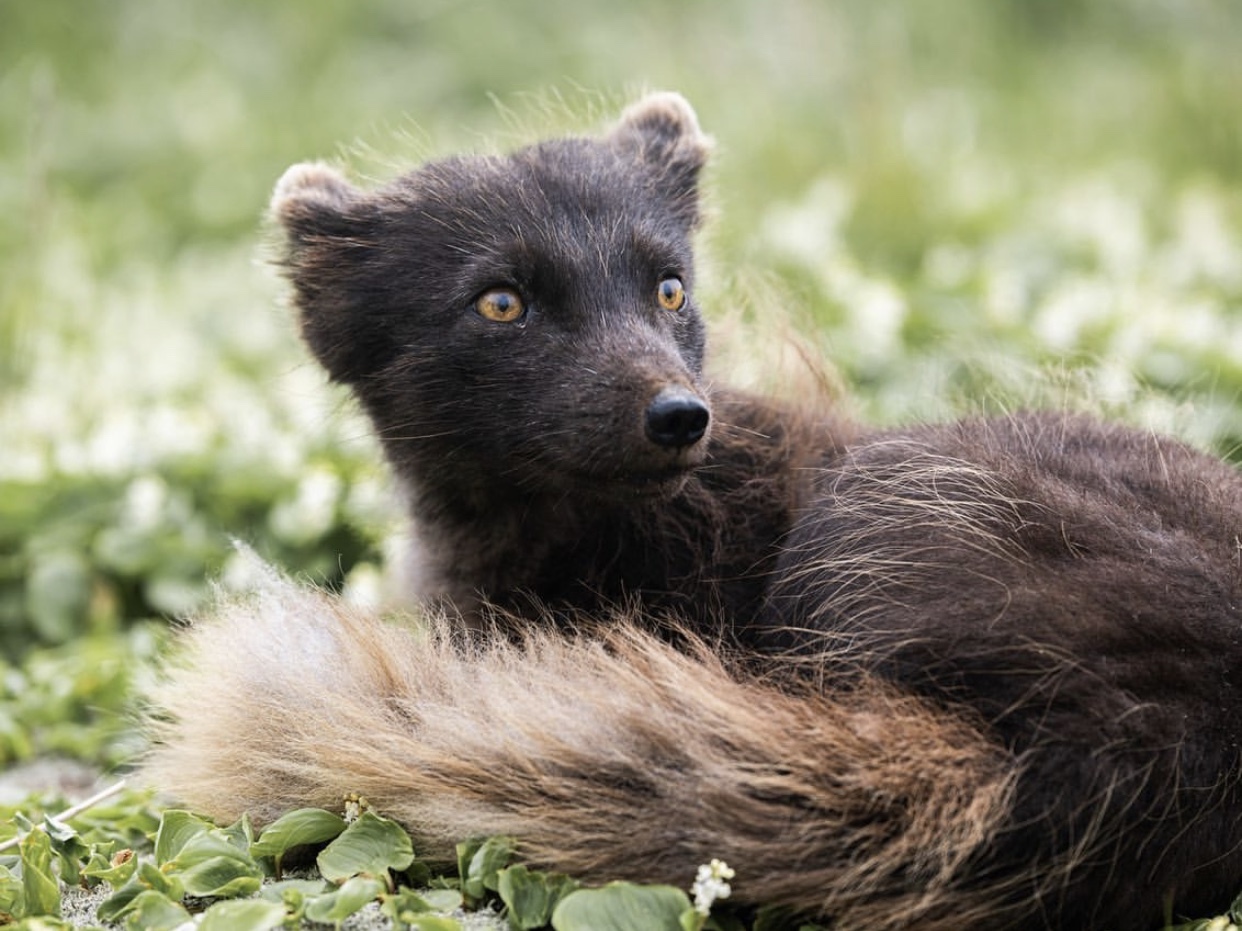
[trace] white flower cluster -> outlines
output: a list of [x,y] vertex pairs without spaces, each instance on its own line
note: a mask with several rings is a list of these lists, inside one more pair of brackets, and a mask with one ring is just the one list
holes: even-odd
[[343,798],[344,819],[347,823],[351,823],[357,820],[365,811],[369,810],[370,806],[366,798],[355,793],[350,793]]
[[694,910],[703,917],[708,915],[715,901],[728,898],[732,891],[728,881],[734,878],[735,872],[723,860],[713,859],[709,863],[700,866],[691,889],[694,899]]
[[[0,460],[0,479],[34,483],[81,476],[119,477],[162,474],[170,464],[198,458],[227,461],[235,471],[299,478],[328,450],[330,463],[350,453],[361,459],[374,458],[360,414],[341,411],[340,399],[297,341],[295,322],[276,306],[277,286],[270,271],[252,267],[248,242],[220,251],[189,252],[168,268],[99,279],[77,252],[89,254],[91,244],[66,231],[68,256],[40,272],[40,280],[57,283],[37,310],[17,319],[14,355],[20,350],[20,377],[0,401],[0,436],[4,436],[5,454]],[[250,274],[222,274],[222,269],[249,270]],[[6,346],[0,344],[0,365],[7,363]]]
[[[853,248],[849,227],[868,200],[861,179],[832,174],[811,183],[798,199],[769,205],[757,239],[776,263],[801,270],[799,301],[817,309],[833,360],[870,385],[872,410],[883,419],[937,418],[957,412],[935,400],[959,350],[972,358],[997,338],[1006,354],[1038,362],[1047,358],[1094,359],[1110,404],[1124,404],[1131,419],[1151,428],[1187,434],[1176,397],[1146,393],[1143,385],[1178,386],[1204,409],[1200,396],[1220,395],[1190,439],[1202,443],[1237,434],[1236,391],[1227,383],[1214,387],[1208,374],[1223,368],[1223,379],[1233,379],[1232,361],[1242,356],[1242,315],[1235,313],[1242,290],[1242,224],[1227,187],[1207,181],[1160,179],[1141,167],[1120,163],[1105,171],[1066,172],[1033,187],[993,154],[972,148],[972,101],[932,94],[905,123],[913,138],[937,138],[936,146],[915,146],[912,155],[964,145],[948,178],[928,175],[928,190],[940,211],[934,226],[948,231],[943,240],[925,244],[921,268],[911,276],[892,274],[889,265]],[[950,352],[912,353],[907,339],[926,340],[931,332]],[[953,231],[975,229],[986,236],[959,236]],[[942,163],[922,166],[935,173]]]

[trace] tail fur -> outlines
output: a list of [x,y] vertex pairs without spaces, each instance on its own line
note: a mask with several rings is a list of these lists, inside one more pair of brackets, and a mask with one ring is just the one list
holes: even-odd
[[355,792],[410,828],[425,855],[448,856],[454,843],[472,836],[507,833],[518,838],[527,862],[589,879],[632,879],[686,886],[698,864],[719,856],[736,868],[735,897],[835,917],[835,928],[963,927],[975,916],[996,917],[1007,897],[1005,887],[966,877],[1011,807],[1015,761],[964,721],[876,682],[831,695],[732,669],[705,647],[681,653],[622,619],[600,636],[537,632],[513,639],[465,640],[434,619],[401,628],[272,572],[253,594],[228,600],[186,632],[180,661],[156,694],[157,743],[146,776],[195,808],[227,820],[247,811],[261,822],[300,806],[339,807],[343,794]]

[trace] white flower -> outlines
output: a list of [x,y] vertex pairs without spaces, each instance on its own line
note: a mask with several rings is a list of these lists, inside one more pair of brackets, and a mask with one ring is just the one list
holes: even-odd
[[344,819],[347,823],[351,823],[357,820],[363,812],[369,810],[369,804],[366,798],[355,793],[352,793],[344,797]]
[[694,910],[703,917],[708,915],[715,901],[728,898],[731,893],[731,887],[728,882],[736,873],[723,861],[715,858],[708,863],[700,866],[691,889],[694,899]]

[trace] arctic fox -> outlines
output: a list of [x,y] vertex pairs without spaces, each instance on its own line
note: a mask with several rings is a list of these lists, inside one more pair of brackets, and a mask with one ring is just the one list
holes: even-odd
[[782,906],[840,929],[1157,928],[1166,915],[1221,909],[1242,873],[1242,542],[1242,481],[1231,467],[1164,437],[1050,412],[880,432],[852,425],[829,409],[776,403],[707,382],[691,238],[700,221],[699,176],[710,147],[687,103],[665,92],[640,99],[604,136],[548,140],[503,156],[437,160],[370,192],[325,165],[296,165],[278,183],[271,210],[287,236],[284,262],[306,343],[334,380],[350,386],[373,422],[412,510],[426,623],[402,629],[279,578],[197,622],[160,701],[165,720],[148,774],[195,808],[228,819],[247,811],[260,820],[357,791],[410,828],[424,852],[446,854],[466,836],[513,834],[528,862],[591,880],[629,879],[686,885],[696,865],[717,856],[736,869],[735,899]]

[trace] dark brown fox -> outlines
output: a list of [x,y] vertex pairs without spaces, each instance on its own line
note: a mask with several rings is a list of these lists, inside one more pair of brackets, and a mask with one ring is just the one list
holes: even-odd
[[707,383],[690,239],[700,220],[698,177],[709,148],[686,102],[661,93],[635,103],[606,136],[552,140],[503,156],[439,160],[368,193],[325,166],[295,166],[278,184],[272,211],[288,236],[285,263],[307,343],[334,379],[350,386],[372,419],[410,502],[418,546],[417,595],[440,610],[419,626],[399,628],[279,577],[196,624],[159,703],[166,720],[147,772],[160,785],[208,814],[267,818],[357,792],[410,828],[424,853],[443,854],[469,835],[514,834],[528,862],[583,877],[688,884],[697,865],[718,856],[735,868],[737,900],[782,906],[840,929],[1156,929],[1167,916],[1221,910],[1242,875],[1242,654],[1242,482],[1232,468],[1169,439],[1062,414],[1031,414],[882,433],[855,428],[830,410],[783,405]]

